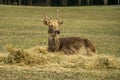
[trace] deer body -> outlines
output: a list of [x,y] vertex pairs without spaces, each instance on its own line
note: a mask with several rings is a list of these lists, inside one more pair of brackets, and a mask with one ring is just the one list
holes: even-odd
[[63,21],[58,20],[59,15],[58,13],[57,19],[52,19],[48,17],[45,15],[44,14],[45,18],[43,22],[44,24],[48,26],[48,32],[49,36],[48,41],[48,51],[52,52],[56,52],[60,51],[65,53],[67,54],[80,53],[87,54],[93,52],[91,53],[95,53],[96,51],[96,49],[94,45],[90,40],[78,37],[73,37],[59,38],[60,31],[59,29],[59,25],[63,24]]
[[56,52],[60,51],[66,53],[67,54],[80,53],[85,54],[89,54],[89,52],[95,53],[96,51],[95,47],[91,41],[87,39],[85,39],[78,37],[70,37],[62,38],[56,37],[52,37],[52,38],[48,40],[48,51],[52,52]]

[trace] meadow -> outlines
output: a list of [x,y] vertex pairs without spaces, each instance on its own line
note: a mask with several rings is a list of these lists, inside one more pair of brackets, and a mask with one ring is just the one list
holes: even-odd
[[[43,23],[43,10],[44,12],[45,10],[47,15],[53,18],[55,18],[57,14],[56,9],[60,8],[58,7],[47,7],[19,6],[8,6],[0,5],[0,76],[0,80],[25,80],[23,79],[32,80],[119,80],[120,76],[120,21],[120,6],[95,6],[73,7],[61,7],[61,11],[60,20],[64,20],[64,24],[60,27],[61,31],[60,37],[77,36],[90,39],[91,40],[95,43],[97,50],[97,51],[96,55],[90,56],[82,56],[77,54],[75,55],[66,55],[59,53],[49,53],[45,50],[47,46],[48,36],[47,32],[47,28]],[[15,60],[16,54],[24,55],[24,58],[20,56],[16,57],[20,60]],[[28,56],[30,57],[25,57]]]

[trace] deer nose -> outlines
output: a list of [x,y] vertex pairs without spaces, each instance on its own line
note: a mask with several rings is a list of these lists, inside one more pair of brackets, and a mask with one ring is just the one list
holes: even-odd
[[56,33],[54,34],[60,34],[60,30],[58,30],[54,32]]

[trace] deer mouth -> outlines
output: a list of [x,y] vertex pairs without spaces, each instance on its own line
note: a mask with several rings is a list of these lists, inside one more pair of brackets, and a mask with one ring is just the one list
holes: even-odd
[[49,30],[48,33],[51,34],[55,35],[60,34],[60,30],[54,30],[56,31],[52,30]]
[[54,34],[60,34],[60,31],[58,30],[54,32],[56,33]]

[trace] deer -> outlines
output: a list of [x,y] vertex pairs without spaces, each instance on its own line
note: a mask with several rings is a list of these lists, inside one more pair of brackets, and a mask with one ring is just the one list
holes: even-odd
[[94,44],[88,39],[86,39],[79,37],[67,37],[61,38],[59,37],[60,33],[60,28],[59,30],[60,25],[64,24],[63,23],[63,22],[64,21],[59,19],[60,14],[60,10],[57,10],[57,16],[56,18],[52,18],[48,17],[44,12],[43,15],[44,16],[43,23],[44,25],[48,26],[48,52],[62,52],[66,54],[73,54],[77,53],[84,54],[96,53],[96,48]]

